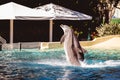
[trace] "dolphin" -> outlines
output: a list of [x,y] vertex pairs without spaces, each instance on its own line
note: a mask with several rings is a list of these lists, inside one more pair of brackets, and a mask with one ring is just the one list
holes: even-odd
[[71,28],[67,25],[65,25],[61,24],[60,26],[63,30],[64,34],[61,38],[60,41],[61,45],[64,41],[64,49],[66,56],[67,61],[71,64],[74,65],[78,66],[81,65],[80,62],[81,61],[85,60],[84,59],[84,53],[87,51],[81,47],[76,35],[74,33],[73,29]]

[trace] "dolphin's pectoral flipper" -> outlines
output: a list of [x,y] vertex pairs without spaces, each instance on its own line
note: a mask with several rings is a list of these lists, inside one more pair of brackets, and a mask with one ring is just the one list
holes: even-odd
[[84,56],[83,51],[79,48],[74,49],[76,50],[78,60],[84,61],[82,60],[84,60]]
[[87,49],[86,51],[83,47],[82,50],[82,52],[85,53],[87,52]]
[[66,35],[63,35],[60,40],[61,45],[64,41],[65,37],[65,36]]
[[85,49],[81,47],[82,48],[77,48],[77,49],[80,53],[84,53],[83,54],[87,52],[87,50],[85,50]]
[[84,54],[79,52],[78,60],[83,61],[84,61]]

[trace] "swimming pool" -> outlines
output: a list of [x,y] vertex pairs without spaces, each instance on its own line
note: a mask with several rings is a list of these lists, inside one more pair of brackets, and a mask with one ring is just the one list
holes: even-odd
[[6,51],[0,51],[0,80],[120,80],[120,50],[105,50],[91,49],[87,49],[88,53],[85,53],[85,61],[83,62],[81,67],[79,66],[72,66],[67,63],[65,59],[64,49],[52,49],[48,50],[40,51],[36,49],[32,49],[30,50],[26,50],[18,51],[20,50]]

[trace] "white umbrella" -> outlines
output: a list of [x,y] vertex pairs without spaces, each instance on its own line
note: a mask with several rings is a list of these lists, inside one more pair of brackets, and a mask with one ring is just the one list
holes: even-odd
[[[0,5],[0,20],[10,20],[10,44],[13,44],[13,28],[14,24],[13,26],[14,22],[14,18],[16,20],[38,20],[43,19],[41,20],[46,20],[46,16],[45,18],[46,14],[46,12],[45,12],[42,10],[41,9],[39,15],[38,12],[35,10],[25,6],[12,2],[10,2],[2,5]],[[47,16],[47,20],[49,17],[50,16]]]
[[53,28],[53,20],[90,20],[93,18],[90,16],[85,14],[75,11],[68,9],[58,5],[56,5],[52,3],[48,4],[34,8],[40,13],[39,10],[43,10],[47,13],[46,18],[49,14],[51,16],[47,18],[49,19],[45,18],[48,20],[50,20],[50,27],[49,40],[52,41],[52,34],[53,30],[52,32]]

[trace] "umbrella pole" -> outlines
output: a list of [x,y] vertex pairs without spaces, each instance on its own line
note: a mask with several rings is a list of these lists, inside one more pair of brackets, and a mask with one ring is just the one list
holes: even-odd
[[50,24],[49,35],[49,42],[50,42],[54,41],[52,40],[53,36],[53,20],[50,20]]
[[14,20],[12,18],[10,21],[10,48],[13,49],[13,28]]

